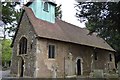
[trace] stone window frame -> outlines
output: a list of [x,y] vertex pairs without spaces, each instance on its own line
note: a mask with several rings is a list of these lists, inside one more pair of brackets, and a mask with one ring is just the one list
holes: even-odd
[[24,35],[20,37],[18,41],[17,48],[17,56],[21,55],[19,52],[20,48],[19,50],[19,46],[20,44],[19,43],[20,41],[23,37],[27,39],[27,49],[26,54],[21,54],[23,55],[27,55],[28,51],[28,38]]
[[113,60],[112,53],[109,53],[109,61],[112,62]]
[[98,51],[95,49],[93,52],[93,57],[96,62],[98,59]]
[[96,52],[94,52],[94,59],[97,60],[98,60],[98,53]]
[[[48,60],[55,60],[57,54],[56,53],[56,48],[57,50],[56,45],[57,44],[52,43],[48,43],[47,46],[47,56]],[[54,50],[54,58],[49,58],[49,45],[53,45],[55,49]]]

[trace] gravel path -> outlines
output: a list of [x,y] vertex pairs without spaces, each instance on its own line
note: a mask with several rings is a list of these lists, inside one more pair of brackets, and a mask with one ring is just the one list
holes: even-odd
[[8,77],[10,74],[10,70],[5,70],[7,71],[0,71],[0,78],[4,77]]

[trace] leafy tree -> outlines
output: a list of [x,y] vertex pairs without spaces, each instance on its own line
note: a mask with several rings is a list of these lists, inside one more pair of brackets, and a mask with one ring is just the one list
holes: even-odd
[[63,5],[59,5],[55,7],[55,17],[59,19],[63,18],[62,17],[62,13],[61,6]]
[[2,5],[1,7],[2,3],[0,0],[0,12],[2,12]]
[[[86,27],[90,30],[90,34],[94,32],[98,33],[98,35],[108,42],[117,52],[118,54],[115,56],[119,56],[120,54],[120,23],[119,25],[120,21],[120,2],[79,2],[76,6],[77,10],[76,8],[77,11],[76,16],[80,21],[85,21],[86,23]],[[119,57],[117,57],[117,62],[119,59]]]
[[[6,32],[7,30],[9,34],[12,33],[14,33],[17,25],[18,23],[19,18],[21,14],[21,11],[19,11],[19,12],[15,10],[15,6],[20,4],[18,3],[20,2],[2,2],[2,21],[6,24],[5,31]],[[13,35],[9,35],[9,37],[13,37]],[[9,26],[6,25],[10,24],[9,25]]]
[[7,66],[5,65],[10,62],[11,58],[12,50],[10,46],[11,44],[11,40],[7,39],[6,39],[2,41],[2,61],[3,65]]

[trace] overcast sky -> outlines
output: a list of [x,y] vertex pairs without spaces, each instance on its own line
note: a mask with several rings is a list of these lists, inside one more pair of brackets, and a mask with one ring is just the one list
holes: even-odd
[[74,7],[77,2],[74,0],[56,0],[57,5],[58,4],[62,4],[62,8],[61,6],[62,10],[62,16],[63,14],[62,19],[63,20],[70,23],[78,26],[83,28],[84,27],[85,27],[84,23],[80,23],[75,16],[76,12],[76,11]]

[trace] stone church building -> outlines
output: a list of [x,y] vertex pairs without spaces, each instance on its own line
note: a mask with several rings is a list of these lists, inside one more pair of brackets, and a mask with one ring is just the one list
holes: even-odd
[[11,63],[11,75],[15,77],[23,77],[44,78],[61,78],[73,76],[88,76],[95,70],[100,70],[104,72],[107,71],[115,69],[115,60],[114,56],[115,50],[110,47],[104,40],[95,34],[93,34],[89,35],[89,31],[86,29],[81,28],[71,24],[58,19],[55,19],[55,8],[56,4],[53,2],[46,0],[34,0],[33,2],[29,2],[24,6],[24,10],[21,17],[12,43],[13,51]]

